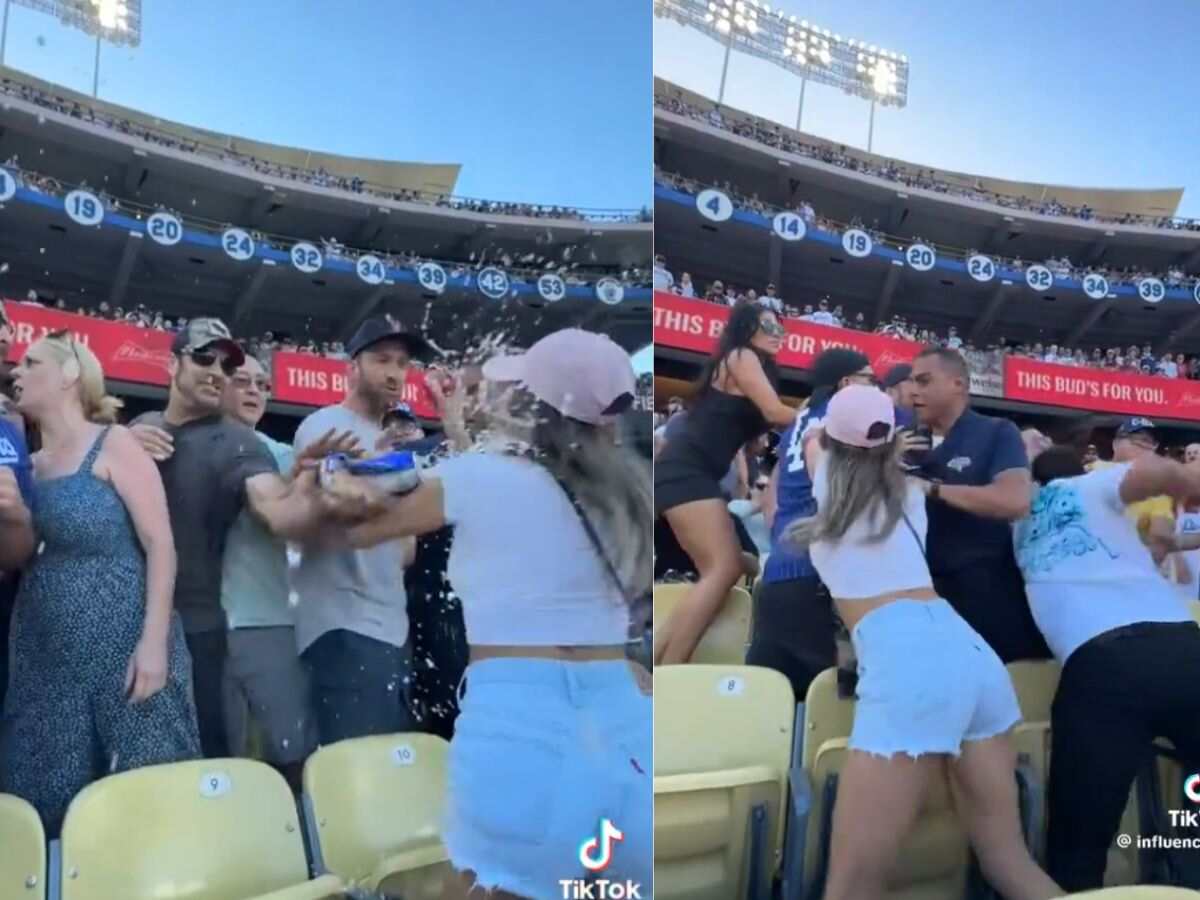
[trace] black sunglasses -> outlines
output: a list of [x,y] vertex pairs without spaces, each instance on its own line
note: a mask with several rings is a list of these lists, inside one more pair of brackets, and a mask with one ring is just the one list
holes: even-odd
[[222,372],[227,376],[231,376],[238,370],[238,366],[228,355],[220,355],[213,351],[202,349],[187,351],[188,358],[197,366],[201,368],[210,368],[219,361]]
[[762,319],[759,324],[760,329],[769,336],[776,337],[784,337],[786,334],[786,328],[781,324],[772,320]]

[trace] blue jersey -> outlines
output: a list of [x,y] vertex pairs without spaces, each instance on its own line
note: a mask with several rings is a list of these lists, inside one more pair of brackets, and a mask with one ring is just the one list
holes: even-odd
[[793,544],[782,539],[784,532],[794,521],[815,515],[816,507],[810,474],[807,469],[803,452],[804,437],[812,430],[821,426],[827,403],[804,409],[783,435],[778,448],[776,512],[771,531],[771,550],[761,578],[766,583],[773,583],[817,575],[806,551],[799,549]]
[[0,419],[0,465],[7,466],[13,469],[21,493],[26,505],[32,508],[33,498],[33,479],[31,462],[24,439],[18,430],[8,422]]

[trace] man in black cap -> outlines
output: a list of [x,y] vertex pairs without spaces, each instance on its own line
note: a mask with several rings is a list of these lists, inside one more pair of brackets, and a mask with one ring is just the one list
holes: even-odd
[[274,458],[250,427],[223,416],[222,401],[226,381],[244,361],[244,353],[220,319],[196,318],[175,336],[171,345],[169,398],[165,412],[145,414],[134,421],[132,430],[159,465],[166,492],[177,557],[173,602],[182,619],[193,666],[194,692],[202,750],[210,758],[228,755],[223,704],[223,679],[227,650],[225,614],[221,605],[222,562],[227,535],[243,508],[249,509],[275,536],[298,537],[310,530],[320,514],[300,481],[288,483],[278,472]]
[[[411,730],[415,727],[409,704],[412,671],[404,571],[412,562],[416,543],[410,538],[363,550],[306,550],[292,581],[297,596],[296,635],[301,657],[309,668],[320,743],[327,744],[346,738]],[[411,360],[431,354],[431,346],[420,336],[403,331],[386,317],[374,317],[363,323],[346,347],[350,356],[349,393],[341,403],[320,410],[307,417],[297,430],[294,445],[298,454],[331,429],[352,433],[367,451],[385,445],[384,416],[402,400]]]
[[915,385],[912,380],[912,366],[908,364],[897,364],[888,371],[882,382],[882,386],[889,395],[897,409],[906,411],[911,418],[913,407],[913,394]]

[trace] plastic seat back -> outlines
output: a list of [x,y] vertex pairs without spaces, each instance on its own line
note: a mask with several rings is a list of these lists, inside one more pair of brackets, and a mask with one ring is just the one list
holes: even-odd
[[[735,587],[730,590],[721,609],[701,638],[689,662],[695,664],[741,665],[745,662],[746,650],[750,640],[753,605],[750,594],[742,587]],[[654,610],[654,621],[656,630],[668,621],[673,612],[690,588],[690,584],[663,584],[654,586],[653,592]]]
[[0,794],[0,897],[16,900],[42,900],[46,895],[47,868],[45,836],[41,820],[32,806],[20,798],[6,794]]

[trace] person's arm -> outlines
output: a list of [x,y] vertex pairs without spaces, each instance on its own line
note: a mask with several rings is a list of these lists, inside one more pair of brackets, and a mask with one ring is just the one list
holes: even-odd
[[989,462],[990,483],[980,486],[939,484],[930,488],[930,495],[953,507],[978,516],[1012,522],[1029,515],[1032,499],[1032,484],[1027,453],[1020,433],[1013,423],[1001,420],[993,422],[992,452]]
[[165,490],[157,465],[130,430],[115,426],[109,432],[102,452],[111,482],[128,511],[146,560],[146,588],[145,611],[141,635],[127,669],[125,688],[132,703],[146,700],[165,687],[168,671],[168,649],[177,561]]
[[738,450],[734,460],[734,467],[736,475],[732,495],[734,499],[744,499],[748,497],[748,468],[745,455],[745,448]]
[[23,499],[15,473],[8,466],[0,466],[0,571],[11,572],[21,569],[33,554],[34,546],[34,533],[31,514]]
[[244,482],[246,508],[272,534],[279,538],[303,542],[313,537],[322,527],[322,510],[318,501],[317,477],[314,469],[306,469],[289,482],[275,472],[265,472],[248,477]]
[[1133,462],[1128,468],[1121,479],[1118,491],[1120,502],[1126,506],[1161,495],[1166,495],[1182,501],[1188,497],[1200,494],[1200,471],[1169,459],[1155,455],[1146,455]]
[[332,500],[334,512],[351,517],[356,515],[355,505],[361,502],[378,510],[364,520],[349,527],[346,536],[350,545],[357,548],[365,548],[401,538],[410,538],[438,530],[447,524],[444,493],[441,479],[430,477],[423,480],[415,490],[403,496],[385,498],[374,503],[353,498],[348,499],[345,506],[339,506],[336,495]]
[[726,363],[727,369],[741,391],[747,397],[755,404],[772,427],[786,427],[791,425],[797,416],[797,410],[782,402],[769,380],[756,353],[748,350],[739,350],[730,355]]

